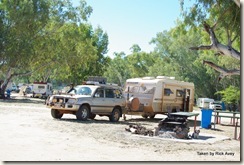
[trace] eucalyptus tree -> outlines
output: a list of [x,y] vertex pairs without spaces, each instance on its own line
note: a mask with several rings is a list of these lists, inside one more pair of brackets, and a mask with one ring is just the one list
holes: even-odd
[[[183,14],[185,22],[188,25],[195,28],[200,28],[201,23],[203,28],[207,33],[210,40],[204,42],[199,46],[191,46],[190,49],[195,50],[211,50],[209,53],[222,56],[229,57],[234,59],[240,63],[240,33],[241,29],[240,24],[241,19],[240,18],[240,0],[227,1],[223,0],[196,0],[196,3],[188,10],[184,10]],[[240,64],[235,66],[234,68],[227,68],[222,64],[207,60],[203,60],[203,64],[206,64],[213,68],[220,73],[218,80],[220,80],[227,76],[236,75],[240,75]],[[182,8],[184,5],[184,0],[181,0]],[[210,44],[207,43],[210,41]]]
[[112,82],[117,84],[121,86],[123,86],[126,80],[126,79],[131,78],[131,73],[129,69],[129,62],[127,58],[126,59],[126,54],[124,52],[120,52],[120,53],[115,52],[114,55],[115,56],[112,60],[111,58],[110,61],[106,70],[103,75],[105,77],[106,77],[109,82]]
[[155,61],[151,53],[147,53],[141,50],[140,46],[136,44],[135,44],[129,49],[133,52],[125,57],[128,62],[128,68],[132,77],[139,77],[150,76],[148,75],[149,71],[149,67],[153,65]]
[[18,76],[27,74],[26,69],[30,66],[31,60],[34,56],[33,49],[36,39],[38,38],[42,28],[47,24],[49,17],[49,8],[50,4],[46,1],[26,1],[4,0],[0,1],[0,5],[1,21],[1,39],[0,46],[1,44],[0,61],[0,70],[3,76],[1,79],[5,79],[1,85],[1,95],[3,95],[6,87],[8,83],[14,76]]
[[[32,0],[28,1],[14,0],[2,0],[0,3],[0,45],[1,49],[0,56],[0,67],[1,77],[4,81],[1,85],[1,94],[3,94],[9,81],[14,77],[30,75],[37,71],[44,72],[50,74],[54,71],[47,68],[53,68],[54,64],[58,69],[63,67],[61,64],[64,60],[69,58],[67,53],[62,45],[65,41],[60,44],[62,37],[62,35],[67,37],[70,33],[75,36],[72,32],[78,29],[82,29],[84,22],[86,22],[92,11],[91,7],[87,5],[85,1],[80,1],[80,5],[75,8],[69,0],[57,0],[53,1],[45,0]],[[94,55],[96,51],[93,46],[94,42],[91,38],[87,43],[75,43],[82,47],[89,48],[87,49],[77,50],[84,54],[93,49]],[[70,23],[71,32],[63,30],[68,27]],[[82,60],[86,58],[85,54],[82,59]],[[87,28],[89,32],[92,28]],[[70,36],[66,42],[70,41]]]
[[[156,38],[153,38],[152,43],[155,44],[155,48],[154,52],[157,56],[155,64],[150,68],[150,73],[156,73],[159,75],[172,76],[179,80],[193,82],[195,85],[195,93],[196,97],[202,96],[203,97],[208,97],[213,96],[216,91],[214,86],[212,85],[216,78],[211,75],[207,73],[207,69],[202,67],[202,56],[198,56],[197,52],[193,52],[188,49],[190,45],[199,43],[201,36],[202,35],[191,29],[186,29],[183,22],[178,21],[176,26],[168,31],[161,32],[157,34]],[[204,57],[208,58],[207,56]]]

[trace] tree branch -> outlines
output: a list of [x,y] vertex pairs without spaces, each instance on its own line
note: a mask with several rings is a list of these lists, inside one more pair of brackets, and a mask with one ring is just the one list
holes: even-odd
[[219,42],[212,28],[205,22],[203,24],[204,28],[209,35],[210,35],[210,39],[211,43],[209,46],[204,46],[192,47],[189,49],[194,50],[214,50],[221,53],[221,54],[232,57],[238,60],[240,60],[240,52],[239,52],[236,50],[230,45],[224,45],[220,43]]
[[240,8],[240,0],[233,0],[239,8]]
[[218,80],[219,81],[223,78],[227,76],[236,75],[240,75],[240,70],[235,69],[231,70],[228,70],[224,68],[217,65],[210,61],[203,60],[203,64],[206,65],[208,65],[212,68],[219,72],[220,72],[220,74]]
[[188,49],[195,50],[211,50],[212,49],[212,45],[201,45],[197,47],[191,47]]

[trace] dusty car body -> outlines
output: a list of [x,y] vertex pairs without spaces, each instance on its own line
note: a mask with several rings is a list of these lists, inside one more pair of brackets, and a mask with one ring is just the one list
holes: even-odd
[[51,108],[51,113],[52,117],[58,119],[62,118],[63,114],[74,114],[78,120],[86,120],[89,118],[94,119],[96,115],[104,116],[108,116],[110,121],[114,122],[118,121],[124,112],[125,106],[125,100],[122,94],[122,92],[119,86],[104,84],[96,84],[94,85],[79,85],[75,87],[72,91],[65,95],[53,95],[48,99],[46,103],[49,108]]

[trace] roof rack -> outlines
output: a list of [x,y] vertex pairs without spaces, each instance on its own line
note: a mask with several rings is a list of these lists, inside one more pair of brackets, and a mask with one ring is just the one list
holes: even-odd
[[103,77],[99,76],[92,76],[88,77],[87,83],[88,82],[90,81],[97,82],[100,84],[106,84],[107,79]]

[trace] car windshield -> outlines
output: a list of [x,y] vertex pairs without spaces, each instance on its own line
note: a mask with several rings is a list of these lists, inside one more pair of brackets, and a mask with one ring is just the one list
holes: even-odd
[[69,92],[70,94],[83,95],[90,95],[90,97],[92,93],[92,89],[90,87],[84,86],[76,86],[73,90]]

